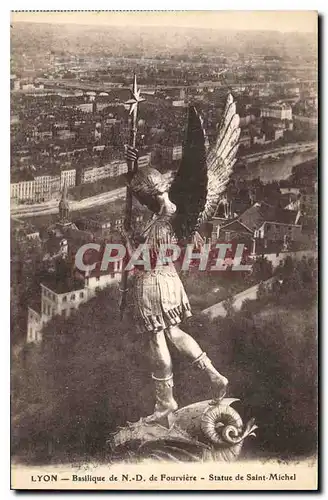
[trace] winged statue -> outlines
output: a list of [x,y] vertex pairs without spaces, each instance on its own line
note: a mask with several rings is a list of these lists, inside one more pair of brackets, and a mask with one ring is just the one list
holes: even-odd
[[[173,181],[169,183],[166,177],[154,168],[146,167],[133,172],[128,181],[128,186],[133,196],[142,204],[152,211],[154,215],[138,238],[138,242],[147,243],[154,256],[158,252],[161,245],[195,237],[201,224],[212,217],[229,181],[235,163],[240,133],[240,122],[233,97],[230,93],[227,98],[215,143],[208,153],[206,147],[206,135],[201,118],[195,107],[191,106],[188,111],[188,120],[181,164]],[[152,377],[155,387],[155,408],[152,414],[144,418],[146,423],[159,422],[178,410],[178,405],[173,395],[173,370],[170,352],[168,346],[172,344],[182,353],[187,356],[194,366],[202,370],[208,375],[214,394],[214,402],[222,401],[226,393],[228,382],[227,378],[218,371],[193,337],[180,328],[181,322],[192,315],[189,301],[185,290],[173,263],[165,263],[150,270],[136,269],[131,280],[130,290],[133,312],[138,329],[148,335]],[[137,150],[130,146],[127,151],[127,161],[137,162]],[[128,245],[133,246],[137,242],[126,236]]]

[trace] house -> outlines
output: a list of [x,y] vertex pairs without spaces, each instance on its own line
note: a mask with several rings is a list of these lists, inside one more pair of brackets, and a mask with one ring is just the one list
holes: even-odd
[[220,241],[225,241],[229,242],[236,239],[244,242],[246,241],[252,240],[254,236],[254,232],[248,227],[244,224],[238,219],[234,219],[221,227],[219,233],[219,237]]
[[245,211],[239,218],[238,220],[254,232],[254,237],[256,238],[274,240],[283,240],[283,235],[288,234],[294,240],[301,231],[301,227],[298,223],[300,216],[300,212],[282,209],[278,207],[274,207],[263,202],[261,203],[256,203]]
[[263,203],[256,203],[249,208],[238,217],[220,228],[219,240],[228,241],[237,239],[246,245],[252,244],[252,253],[268,248],[268,244],[274,244],[277,248],[287,244],[301,239],[302,225],[299,223],[301,214],[300,211],[287,210],[272,206],[262,202]]
[[233,221],[237,219],[239,214],[243,213],[249,206],[249,201],[242,199],[237,195],[234,195],[231,200],[230,197],[224,196],[219,202],[213,217],[210,223],[212,227],[211,234],[211,241],[216,242],[220,237],[220,231],[222,227]]
[[261,117],[265,117],[278,119],[279,120],[292,120],[292,109],[290,105],[285,103],[280,102],[276,102],[262,108],[261,109]]
[[68,318],[73,311],[77,310],[81,304],[86,302],[96,295],[97,291],[102,289],[113,283],[117,283],[121,277],[122,266],[122,262],[116,262],[112,270],[103,272],[95,271],[91,273],[80,274],[78,277],[73,277],[67,274],[66,278],[57,278],[56,274],[49,274],[40,285],[41,293],[41,299],[39,304],[34,304],[28,307],[27,335],[26,339],[27,343],[40,343],[42,340],[42,327],[56,315],[63,315]]

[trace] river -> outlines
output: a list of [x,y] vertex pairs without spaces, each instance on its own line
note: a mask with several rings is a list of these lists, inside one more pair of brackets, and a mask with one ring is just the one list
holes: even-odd
[[245,169],[242,170],[241,176],[248,180],[254,179],[259,177],[263,182],[279,181],[279,180],[288,178],[291,175],[293,167],[304,162],[314,159],[318,155],[317,151],[306,151],[308,152],[294,153],[282,156],[280,159],[265,159],[255,162],[247,164]]
[[[236,175],[247,180],[260,177],[263,182],[277,181],[288,178],[291,173],[294,166],[315,158],[317,155],[317,151],[307,151],[300,153],[293,153],[283,156],[279,159],[263,159],[256,162],[249,163]],[[85,216],[96,211],[109,209],[111,213],[115,210],[115,202],[117,205],[117,200],[121,201],[125,194],[125,188],[121,188],[106,193],[102,193],[91,198],[87,198],[80,201],[71,201],[70,206],[71,212],[85,212]],[[57,217],[58,209],[58,201],[52,199],[50,202],[32,206],[22,206],[16,207],[10,212],[16,217],[22,217],[33,223],[44,221],[49,221]],[[117,209],[120,214],[122,209]]]

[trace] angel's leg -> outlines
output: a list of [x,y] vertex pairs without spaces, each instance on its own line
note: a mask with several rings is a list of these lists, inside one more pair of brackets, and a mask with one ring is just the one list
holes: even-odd
[[171,356],[168,348],[163,330],[157,333],[151,334],[149,343],[150,361],[153,375],[158,378],[164,378],[168,377],[172,375],[172,365]]
[[182,330],[177,326],[167,328],[166,333],[167,337],[180,352],[185,354],[192,359],[194,364],[207,373],[210,379],[212,384],[216,390],[217,395],[217,399],[222,399],[225,395],[228,382],[227,378],[217,371],[207,356],[202,350],[198,343],[188,334]]
[[155,385],[156,401],[154,413],[145,419],[147,423],[160,421],[178,408],[178,406],[173,396],[173,379],[171,355],[168,349],[165,336],[164,331],[150,334],[150,358],[152,370],[152,378]]

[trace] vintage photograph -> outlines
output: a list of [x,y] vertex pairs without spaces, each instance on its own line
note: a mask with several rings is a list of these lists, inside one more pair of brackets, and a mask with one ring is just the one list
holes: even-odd
[[10,81],[11,407],[11,489],[196,490],[317,490],[318,408],[318,16],[316,11],[19,11],[11,13]]

